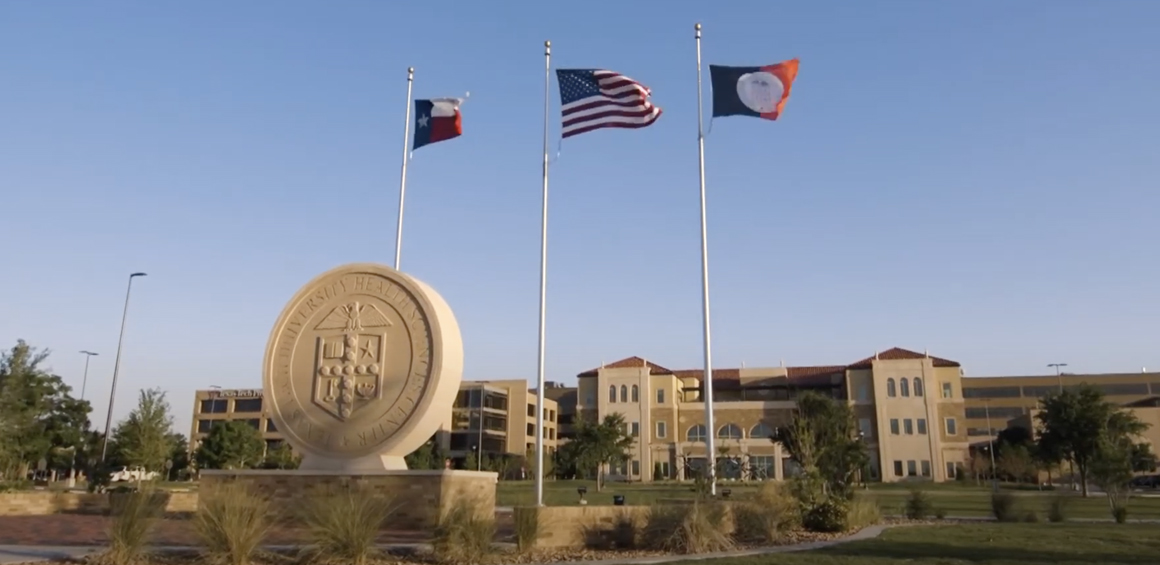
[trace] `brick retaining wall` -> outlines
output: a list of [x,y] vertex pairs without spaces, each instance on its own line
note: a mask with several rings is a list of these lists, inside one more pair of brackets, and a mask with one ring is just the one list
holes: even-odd
[[[63,513],[92,514],[106,514],[110,506],[109,499],[117,494],[35,491],[0,493],[0,516],[35,515],[47,515]],[[169,492],[163,491],[158,494],[166,498],[165,509],[166,513],[194,513],[197,509],[197,492]]]

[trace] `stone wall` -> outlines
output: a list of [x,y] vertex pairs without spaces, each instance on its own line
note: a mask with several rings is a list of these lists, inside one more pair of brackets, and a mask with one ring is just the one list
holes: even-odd
[[[106,514],[110,509],[110,497],[120,495],[112,494],[36,491],[0,493],[0,516],[31,515],[48,515],[62,513],[95,514]],[[165,512],[174,514],[193,513],[197,508],[197,492],[174,492],[162,491],[157,494],[165,498]]]
[[[612,539],[640,533],[648,523],[650,510],[679,506],[686,507],[692,502],[684,501],[656,506],[570,506],[520,507],[515,509],[516,513],[531,512],[538,513],[539,530],[535,546],[540,548],[583,547],[606,544]],[[722,525],[726,531],[733,531],[733,503],[726,502]]]
[[248,486],[258,493],[271,499],[275,512],[288,519],[292,519],[300,513],[308,499],[353,486],[390,498],[395,509],[392,520],[409,525],[407,529],[424,530],[433,528],[442,516],[457,504],[470,500],[477,501],[480,515],[494,516],[497,478],[497,473],[452,470],[418,471],[388,471],[374,474],[354,475],[316,471],[280,471],[276,470],[212,471],[201,471],[200,491],[207,496],[222,485],[236,482]]

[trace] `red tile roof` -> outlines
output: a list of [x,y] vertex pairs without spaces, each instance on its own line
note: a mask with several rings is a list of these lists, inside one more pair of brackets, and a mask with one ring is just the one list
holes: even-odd
[[[922,359],[928,356],[924,354],[896,347],[878,353],[876,356],[872,356],[852,364],[846,367],[852,369],[859,369],[870,368],[872,363],[875,359],[887,361],[892,360],[907,360]],[[938,367],[959,367],[962,365],[955,361],[945,359],[931,356],[933,366]]]
[[599,369],[604,368],[610,369],[627,368],[642,368],[647,365],[650,370],[650,374],[657,375],[673,374],[674,372],[668,369],[647,361],[637,356],[633,356],[612,363],[606,364],[601,367],[580,373],[577,377],[592,377],[596,376]]

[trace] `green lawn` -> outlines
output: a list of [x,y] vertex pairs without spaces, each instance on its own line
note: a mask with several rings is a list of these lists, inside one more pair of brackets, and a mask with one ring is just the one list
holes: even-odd
[[1074,524],[992,524],[927,527],[905,527],[890,529],[877,539],[840,545],[817,551],[746,558],[705,561],[707,565],[903,565],[1153,565],[1160,562],[1160,529],[1152,525]]
[[[589,504],[602,505],[612,504],[614,495],[624,495],[628,505],[653,504],[666,499],[690,499],[694,497],[691,484],[663,483],[608,483],[603,492],[597,493],[593,481],[545,481],[544,500],[547,505],[575,505],[579,503],[578,486],[588,487],[586,498]],[[972,485],[925,485],[924,489],[936,508],[945,511],[947,516],[981,517],[990,516],[990,488]],[[535,504],[533,482],[500,481],[497,490],[497,506],[518,506]],[[1076,496],[1070,499],[1069,517],[1111,519],[1107,499],[1102,495],[1093,495],[1086,499]],[[898,514],[909,492],[904,488],[893,486],[882,486],[869,489],[866,493],[877,501],[887,515]],[[1055,493],[1032,490],[1012,490],[1021,502],[1021,510],[1037,512],[1041,520],[1046,520],[1046,509]],[[1134,519],[1160,519],[1160,498],[1148,498],[1134,497],[1129,504],[1129,518]],[[720,485],[718,490],[731,489],[731,498],[739,498],[755,491],[756,486],[737,484]]]

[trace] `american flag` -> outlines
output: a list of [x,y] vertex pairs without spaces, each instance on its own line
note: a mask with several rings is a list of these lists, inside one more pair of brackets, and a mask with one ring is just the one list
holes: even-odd
[[613,71],[585,69],[558,69],[557,73],[562,102],[563,138],[606,127],[625,128],[641,128],[653,124],[663,112],[660,108],[653,105],[649,100],[651,92],[648,88],[632,79]]

